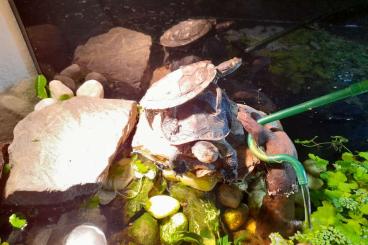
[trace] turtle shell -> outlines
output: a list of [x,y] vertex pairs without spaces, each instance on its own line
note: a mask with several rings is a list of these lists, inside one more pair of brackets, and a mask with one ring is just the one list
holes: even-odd
[[213,21],[206,19],[190,19],[180,22],[172,27],[166,31],[164,33],[160,38],[160,44],[165,47],[177,47],[186,45],[200,38],[206,34],[210,31],[213,25]]
[[225,138],[230,132],[228,116],[229,107],[230,105],[223,95],[221,90],[217,85],[213,84],[200,95],[191,101],[178,107],[167,109],[162,114],[162,120],[161,129],[165,138],[173,145],[179,145],[190,142],[200,140],[207,140],[216,141]]
[[140,101],[141,106],[146,109],[162,109],[171,108],[182,104],[192,99],[205,90],[208,86],[216,77],[217,71],[214,65],[209,61],[200,61],[180,68],[168,74],[152,85]]

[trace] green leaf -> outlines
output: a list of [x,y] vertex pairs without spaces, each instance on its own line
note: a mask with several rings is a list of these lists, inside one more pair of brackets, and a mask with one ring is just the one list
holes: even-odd
[[127,187],[127,188],[126,192],[127,196],[125,196],[126,202],[124,206],[124,216],[126,221],[127,221],[143,208],[149,198],[149,193],[154,185],[153,181],[145,177],[141,179],[137,179],[131,182]]
[[41,74],[37,76],[35,83],[36,96],[41,99],[48,98],[49,96],[47,90],[47,80],[45,76]]
[[189,242],[189,243],[202,244],[203,240],[202,237],[197,234],[193,232],[181,232],[177,235],[179,236],[178,241]]
[[27,221],[22,215],[13,213],[9,218],[9,222],[12,226],[14,228],[20,229],[24,229],[27,225]]
[[368,152],[359,152],[359,154],[358,155],[366,160],[368,160]]
[[143,163],[142,162],[138,157],[139,156],[135,155],[132,158],[132,163],[135,170],[142,174],[143,174],[147,173],[150,169],[149,166],[148,166]]
[[328,161],[317,156],[313,154],[308,154],[308,157],[313,160],[315,161],[315,165],[322,171],[326,171],[327,166],[329,162]]
[[342,155],[341,159],[348,162],[354,162],[355,160],[355,158],[353,154],[349,152],[344,152]]
[[9,174],[11,169],[11,165],[9,163],[5,163],[7,164],[4,164],[3,169],[3,173],[5,174]]
[[232,245],[232,242],[229,241],[228,235],[226,235],[222,237],[217,240],[217,245]]
[[363,213],[361,214],[368,215],[368,204],[364,204],[360,206],[360,211]]
[[326,201],[323,201],[322,204],[323,205],[322,207],[318,207],[316,211],[311,215],[312,225],[316,227],[323,226],[327,226],[335,224],[337,220],[336,219],[336,210],[332,204]]
[[85,208],[93,209],[94,208],[98,208],[100,204],[100,201],[99,196],[95,195],[93,196],[82,204],[82,207]]
[[269,237],[271,241],[271,245],[293,245],[294,243],[290,240],[288,240],[282,237],[279,233],[275,232],[276,233],[271,233],[269,236]]
[[326,180],[329,187],[333,187],[337,188],[339,185],[339,184],[343,183],[347,181],[347,178],[344,173],[343,173],[339,171],[335,172],[332,171],[328,171],[324,173],[321,173],[320,177],[324,180]]

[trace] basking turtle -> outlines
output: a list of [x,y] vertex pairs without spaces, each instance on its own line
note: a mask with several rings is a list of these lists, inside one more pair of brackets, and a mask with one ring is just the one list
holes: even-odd
[[[140,102],[145,111],[147,121],[160,137],[172,147],[176,147],[176,150],[167,154],[170,165],[177,166],[178,160],[181,160],[183,156],[191,155],[202,163],[213,163],[219,155],[225,162],[225,167],[221,170],[226,179],[233,179],[236,175],[237,159],[235,150],[224,138],[233,130],[229,127],[235,125],[237,109],[234,109],[234,105],[220,88],[215,84],[218,78],[226,75],[232,72],[241,65],[241,59],[237,58],[233,58],[220,64],[216,67],[208,61],[201,61],[190,65],[184,66],[166,76],[152,85]],[[159,123],[154,123],[155,118],[159,117]],[[157,148],[157,145],[152,145],[147,148]],[[148,143],[141,139],[142,144]],[[243,128],[238,121],[239,128]]]
[[[180,174],[189,170],[196,171],[197,176],[201,176],[215,173],[217,165],[222,165],[220,171],[225,180],[235,180],[237,173],[237,157],[236,152],[233,148],[224,138],[231,132],[230,126],[231,116],[236,116],[231,107],[230,101],[221,89],[216,84],[212,84],[196,97],[189,101],[179,106],[154,111],[150,117],[141,116],[132,142],[133,150],[155,161],[171,168]],[[223,161],[217,161],[219,157]],[[146,114],[150,110],[145,110]]]
[[[212,84],[195,98],[179,106],[167,109],[161,112],[161,130],[165,138],[174,146],[190,145],[191,152],[200,162],[209,163],[215,162],[219,156],[225,164],[221,170],[222,174],[227,181],[235,178],[237,173],[237,155],[234,149],[225,139],[231,131],[230,126],[233,114],[232,105],[230,101],[221,89],[216,84]],[[179,155],[173,155],[170,160],[175,166],[175,161],[181,159],[179,151]],[[183,153],[188,155],[188,152]]]
[[206,89],[212,82],[216,83],[218,79],[231,73],[240,67],[243,62],[240,58],[235,57],[222,63],[215,67],[210,61],[201,61],[189,65],[183,66],[167,75],[152,85],[140,101],[140,105],[147,110],[165,109],[178,106],[194,98]]
[[193,42],[193,41],[197,40],[207,34],[212,28],[216,21],[209,19],[187,19],[189,20],[182,21],[168,29],[163,34],[160,38],[160,44],[165,47],[177,47],[186,45]]
[[214,26],[217,29],[224,29],[228,27],[234,23],[232,21],[228,21],[217,24],[215,19],[187,19],[189,20],[182,21],[168,29],[163,34],[160,38],[160,44],[165,47],[174,48],[184,46],[189,44],[199,39],[204,36],[211,31]]

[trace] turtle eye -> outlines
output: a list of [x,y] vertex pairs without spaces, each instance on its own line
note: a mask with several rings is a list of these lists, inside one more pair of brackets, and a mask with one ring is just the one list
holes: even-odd
[[261,118],[261,116],[259,114],[255,112],[251,112],[250,114],[253,119],[257,121],[257,120]]

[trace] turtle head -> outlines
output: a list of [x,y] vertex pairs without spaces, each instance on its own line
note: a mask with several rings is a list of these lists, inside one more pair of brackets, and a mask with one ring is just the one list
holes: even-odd
[[221,63],[222,64],[217,65],[216,68],[220,76],[223,77],[229,74],[230,74],[236,70],[240,67],[242,63],[242,59],[237,57],[235,57],[231,59]]
[[191,150],[193,155],[201,162],[210,164],[217,160],[219,156],[219,151],[217,147],[213,144],[207,141],[198,141],[192,146]]

